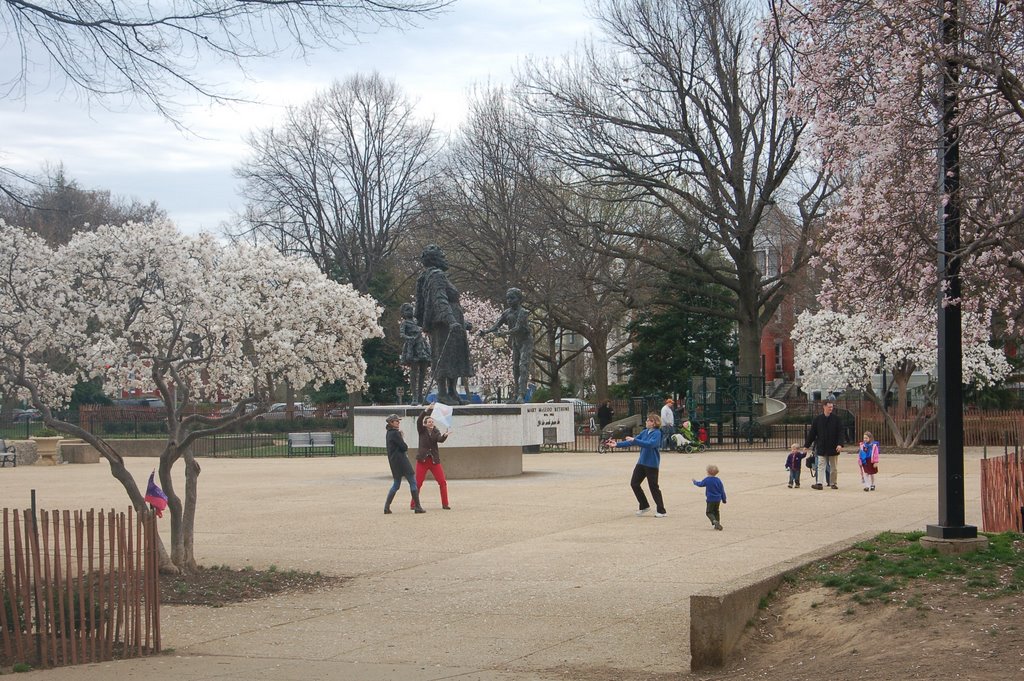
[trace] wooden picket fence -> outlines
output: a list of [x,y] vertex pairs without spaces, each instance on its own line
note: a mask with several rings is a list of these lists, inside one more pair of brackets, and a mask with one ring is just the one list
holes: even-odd
[[[988,410],[966,409],[963,416],[963,432],[964,446],[973,447],[990,446],[1002,446],[1008,443],[1024,441],[1024,410]],[[881,412],[874,404],[866,401],[854,401],[850,403],[839,403],[850,409],[856,418],[856,436],[858,440],[864,431],[871,431],[884,447],[895,444]],[[901,432],[907,432],[918,417],[917,409],[903,410],[891,409],[890,414],[899,425]],[[922,433],[921,444],[928,444],[936,442],[938,437],[938,423],[934,419]]]
[[991,532],[1017,531],[1024,532],[1024,473],[1022,457],[1019,449],[1000,457],[991,458],[985,457],[980,462],[982,514],[982,527],[984,531]]
[[22,663],[44,668],[155,654],[160,651],[160,634],[157,526],[152,512],[135,517],[131,508],[126,514],[109,511],[40,511],[37,524],[31,510],[3,509],[3,571],[0,575],[0,666]]

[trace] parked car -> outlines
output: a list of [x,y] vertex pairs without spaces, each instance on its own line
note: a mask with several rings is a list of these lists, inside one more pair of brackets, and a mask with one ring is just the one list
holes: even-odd
[[162,399],[156,398],[128,398],[122,399],[114,400],[114,406],[124,409],[141,410],[139,409],[150,410],[163,410],[165,405]]
[[[595,406],[579,398],[562,398],[557,402],[564,403],[568,403],[573,405],[574,409],[577,413],[591,413],[595,411]],[[547,403],[553,403],[557,401],[552,399],[547,401]]]
[[12,409],[11,421],[21,423],[32,421],[41,420],[41,412],[36,408],[20,409]]
[[[229,404],[213,411],[212,415],[216,417],[223,417],[232,414],[237,405]],[[257,409],[257,405],[253,404],[247,404],[244,412],[247,414]]]
[[[266,413],[261,414],[256,417],[258,419],[285,419],[289,417],[287,403],[273,403]],[[292,414],[292,418],[296,419],[313,418],[316,414],[316,409],[314,406],[305,404],[300,402],[295,402]]]
[[325,413],[325,417],[330,418],[343,419],[347,419],[349,415],[348,407],[342,406],[337,406],[327,410]]

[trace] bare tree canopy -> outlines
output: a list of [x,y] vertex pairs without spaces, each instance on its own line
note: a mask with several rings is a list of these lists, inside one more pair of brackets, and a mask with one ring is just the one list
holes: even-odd
[[[606,52],[593,45],[563,64],[530,65],[520,79],[526,94],[525,107],[543,122],[543,147],[577,173],[577,192],[594,187],[623,199],[649,202],[667,211],[667,219],[639,224],[619,223],[605,234],[633,237],[636,247],[612,252],[640,259],[668,273],[680,286],[714,284],[735,296],[731,304],[706,312],[726,315],[738,322],[741,373],[759,373],[760,333],[812,255],[811,230],[834,186],[824,172],[801,158],[799,142],[806,126],[785,112],[785,98],[794,77],[791,61],[777,40],[760,32],[760,20],[743,0],[602,0],[596,7],[608,43]],[[758,252],[775,253],[774,266]]]
[[241,69],[245,60],[274,55],[288,49],[304,53],[314,46],[339,44],[384,27],[407,27],[418,19],[435,15],[452,0],[274,0],[169,0],[162,2],[99,0],[1,0],[3,43],[16,45],[20,57],[5,63],[0,78],[5,97],[23,96],[44,67],[49,73],[41,78],[62,81],[65,86],[90,99],[104,100],[123,96],[124,101],[143,100],[173,121],[176,97],[186,92],[218,100],[229,96],[220,85],[206,82],[198,70],[223,61]]
[[150,222],[167,217],[164,212],[154,201],[146,204],[134,199],[126,199],[115,196],[108,190],[83,188],[77,181],[67,175],[63,166],[45,170],[43,178],[26,178],[31,189],[26,189],[20,198],[13,192],[9,195],[0,194],[0,218],[12,225],[18,225],[36,233],[52,246],[66,244],[75,233],[94,230],[103,225],[118,225],[130,222]]
[[[462,274],[468,288],[494,301],[501,300],[508,287],[522,288],[536,320],[544,327],[546,340],[568,329],[586,339],[593,356],[593,379],[599,398],[607,397],[607,358],[622,346],[612,332],[621,325],[626,309],[626,290],[635,291],[637,282],[630,274],[638,268],[602,250],[594,251],[594,232],[590,224],[636,219],[636,204],[595,201],[568,191],[556,180],[560,163],[541,157],[535,123],[502,88],[478,90],[471,99],[469,114],[446,158],[445,168],[424,200],[429,218],[425,225],[432,238],[439,236],[451,255],[452,269]],[[555,386],[560,354],[551,352],[552,342],[541,342],[534,346],[541,370]]]
[[418,211],[417,197],[427,182],[436,150],[432,123],[415,118],[412,104],[394,83],[375,73],[337,83],[303,107],[290,110],[283,126],[253,133],[248,140],[254,155],[235,172],[244,182],[242,193],[249,204],[235,237],[271,243],[280,250],[309,256],[332,279],[351,284],[358,290],[366,293],[414,221]]
[[[508,286],[528,289],[532,268],[539,263],[538,250],[539,197],[535,178],[539,173],[535,131],[519,110],[510,105],[510,98],[502,88],[476,90],[472,93],[466,120],[449,146],[430,190],[422,198],[426,218],[421,226],[424,232],[420,237],[424,243],[435,242],[442,244],[448,253],[459,254],[450,262],[453,272],[461,273],[472,291],[493,301],[503,300]],[[488,277],[478,277],[480,272],[488,272]]]

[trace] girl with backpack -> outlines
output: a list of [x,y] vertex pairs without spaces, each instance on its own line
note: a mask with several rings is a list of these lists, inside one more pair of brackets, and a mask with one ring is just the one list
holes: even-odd
[[866,492],[875,490],[875,475],[877,474],[879,457],[879,443],[873,439],[871,431],[865,431],[859,450],[859,460],[864,488]]

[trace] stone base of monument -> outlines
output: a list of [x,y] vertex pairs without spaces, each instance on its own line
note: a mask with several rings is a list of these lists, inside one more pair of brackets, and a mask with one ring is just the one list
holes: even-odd
[[[523,448],[572,443],[574,439],[574,416],[571,404],[564,403],[538,404],[495,404],[458,406],[454,408],[449,438],[438,447],[447,479],[491,478],[515,476],[523,473]],[[403,418],[401,428],[409,448],[410,459],[415,463],[418,441],[416,419],[424,408],[404,405],[380,405],[354,408],[354,444],[359,447],[385,447],[386,417],[395,412]]]

